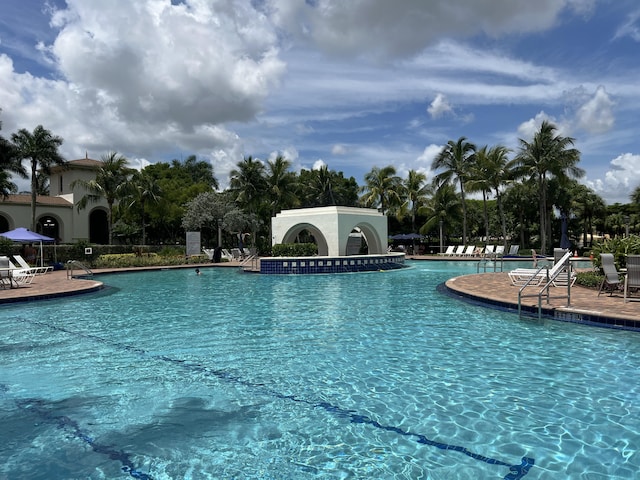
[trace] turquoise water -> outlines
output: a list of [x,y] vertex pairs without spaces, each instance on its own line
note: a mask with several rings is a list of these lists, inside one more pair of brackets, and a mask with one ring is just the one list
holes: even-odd
[[640,467],[640,334],[552,321],[542,322],[463,303],[435,292],[436,285],[453,276],[476,271],[474,263],[422,262],[402,271],[328,276],[266,276],[242,274],[234,269],[205,269],[200,277],[190,269],[100,276],[111,288],[99,294],[0,308],[0,479],[44,479],[509,479],[633,479]]

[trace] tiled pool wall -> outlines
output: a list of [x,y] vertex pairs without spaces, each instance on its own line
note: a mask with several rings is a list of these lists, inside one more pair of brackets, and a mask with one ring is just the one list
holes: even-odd
[[329,257],[286,257],[260,258],[260,274],[314,274],[347,273],[373,271],[399,269],[405,267],[405,255],[396,253],[380,255],[364,255]]

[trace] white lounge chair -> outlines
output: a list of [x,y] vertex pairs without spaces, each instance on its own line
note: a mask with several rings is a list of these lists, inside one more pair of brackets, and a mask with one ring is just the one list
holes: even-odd
[[456,256],[461,256],[464,254],[465,246],[463,245],[459,245],[456,249],[455,253],[453,254]]
[[504,255],[504,251],[505,249],[504,245],[498,245],[497,247],[496,245],[495,251],[494,253],[496,257],[500,257]]
[[203,251],[210,261],[212,261],[214,257],[215,249],[207,249],[203,247],[202,249]]
[[511,256],[517,256],[518,254],[519,249],[519,245],[511,245],[509,251],[508,255]]
[[28,284],[32,283],[34,276],[35,278],[35,273],[33,273],[29,270],[16,267],[9,259],[9,268],[12,270],[11,273],[13,280],[17,285]]
[[476,248],[473,253],[473,256],[479,257],[483,256],[484,251],[484,247],[481,246]]
[[495,254],[495,246],[493,245],[486,245],[485,250],[485,256],[491,257],[492,256]]
[[28,264],[21,255],[12,255],[17,262],[21,269],[25,270],[36,275],[43,274],[53,270],[52,266],[33,267]]
[[575,282],[575,274],[570,271],[561,273],[565,266],[571,256],[571,252],[567,252],[550,270],[545,267],[536,269],[530,268],[520,268],[507,272],[513,286],[524,286],[525,284],[529,286],[538,286],[546,283],[551,279],[557,278],[554,282],[554,286],[560,286],[563,282],[565,286],[567,281]]
[[473,245],[469,245],[471,246],[467,246],[463,254],[465,256],[472,256],[475,250],[475,246]]
[[450,246],[449,245],[444,253],[439,253],[439,255],[450,256],[452,256],[455,252],[455,246],[451,245]]

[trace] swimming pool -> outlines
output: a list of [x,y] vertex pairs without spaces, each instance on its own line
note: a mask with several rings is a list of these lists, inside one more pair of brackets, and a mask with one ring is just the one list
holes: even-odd
[[128,479],[345,479],[349,478],[430,479],[632,479],[640,467],[640,407],[640,334],[553,321],[519,320],[516,315],[466,304],[435,292],[435,286],[452,276],[476,271],[474,263],[422,262],[402,271],[319,276],[270,276],[242,274],[230,269],[207,269],[198,277],[190,269],[100,276],[110,289],[98,294],[0,308],[0,478],[43,479]]

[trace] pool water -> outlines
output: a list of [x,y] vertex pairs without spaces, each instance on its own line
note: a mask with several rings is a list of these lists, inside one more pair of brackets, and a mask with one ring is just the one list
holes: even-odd
[[436,286],[452,276],[475,272],[475,264],[460,262],[420,262],[403,271],[311,276],[267,276],[243,274],[234,269],[205,269],[199,277],[190,269],[100,276],[109,288],[98,294],[0,307],[0,479],[470,479],[630,479],[640,470],[640,334],[561,322],[520,319],[516,315],[461,302],[436,292]]

